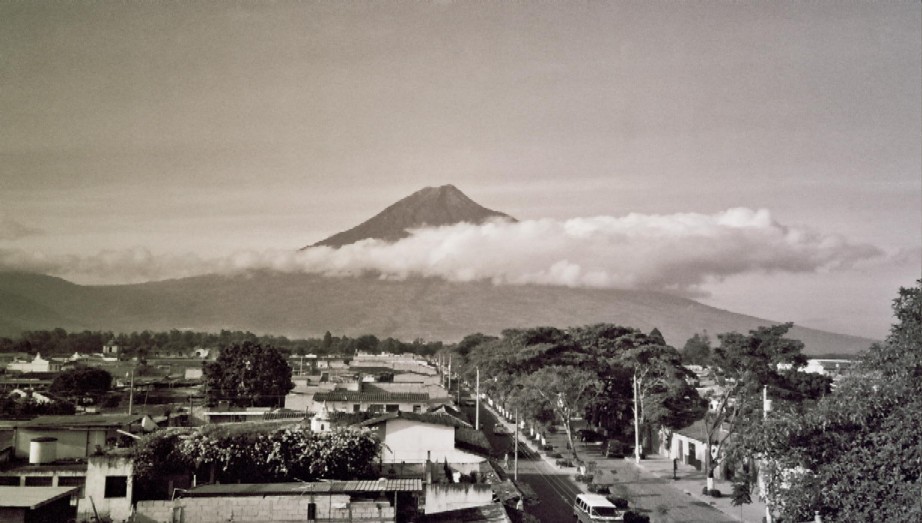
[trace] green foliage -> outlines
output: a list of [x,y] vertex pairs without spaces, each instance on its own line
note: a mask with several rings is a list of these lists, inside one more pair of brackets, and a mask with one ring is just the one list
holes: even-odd
[[254,342],[245,342],[237,345],[232,345],[222,350],[215,362],[206,363],[203,368],[203,375],[209,404],[213,405],[220,401],[226,401],[235,406],[279,406],[283,405],[285,395],[295,387],[291,379],[292,371],[285,358],[278,350],[270,346],[264,346]]
[[142,438],[135,447],[135,480],[143,499],[155,497],[164,477],[176,474],[189,474],[214,467],[217,481],[231,482],[243,479],[248,482],[311,481],[321,479],[367,479],[375,476],[375,464],[380,451],[380,443],[369,429],[342,428],[323,433],[314,433],[300,427],[269,428],[259,425],[248,424],[243,427],[210,426],[197,430],[163,431]]
[[42,403],[30,398],[17,398],[11,395],[0,399],[0,418],[7,419],[26,419],[43,415],[70,415],[75,413],[75,406],[69,402],[63,401],[54,401],[47,403]]
[[711,343],[706,333],[702,334],[697,333],[690,337],[686,342],[682,350],[682,356],[684,364],[706,366],[709,364],[711,353]]
[[736,482],[732,484],[731,502],[733,506],[740,506],[744,504],[752,504],[751,493],[751,484],[747,481],[745,482]]
[[919,503],[919,490],[922,479],[922,431],[918,430],[922,411],[922,301],[919,287],[901,290],[893,306],[897,321],[885,343],[871,347],[860,366],[838,384],[835,390],[820,400],[814,408],[804,412],[793,411],[774,413],[765,421],[742,433],[739,446],[747,452],[763,458],[761,470],[768,483],[771,504],[788,519],[806,520],[818,510],[827,521],[867,521],[912,522],[922,521],[922,508]]
[[107,371],[103,369],[91,367],[73,369],[65,371],[56,376],[49,389],[52,393],[64,396],[100,395],[110,390],[112,383],[112,375]]

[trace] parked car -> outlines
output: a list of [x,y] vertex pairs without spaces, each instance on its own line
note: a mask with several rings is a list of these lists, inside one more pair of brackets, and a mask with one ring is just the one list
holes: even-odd
[[496,435],[504,435],[509,433],[508,431],[503,425],[499,424],[495,424],[493,428],[493,433]]

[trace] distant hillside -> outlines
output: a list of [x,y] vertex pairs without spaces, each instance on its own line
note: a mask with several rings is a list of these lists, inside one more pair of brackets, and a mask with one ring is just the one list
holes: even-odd
[[[23,330],[49,329],[56,327],[121,331],[191,329],[213,331],[225,329],[301,337],[320,336],[326,331],[353,336],[368,333],[383,337],[452,341],[474,332],[498,335],[504,328],[546,325],[565,327],[606,321],[648,331],[657,326],[670,344],[681,347],[692,334],[705,330],[712,335],[733,330],[743,332],[771,322],[706,306],[692,300],[659,293],[601,289],[584,289],[531,285],[498,287],[486,282],[455,283],[433,278],[414,278],[403,281],[383,280],[370,276],[351,278],[331,278],[314,275],[257,272],[235,276],[213,275],[133,285],[101,286],[79,286],[54,277],[19,273],[0,273],[0,335],[14,335]],[[853,354],[867,349],[873,340],[797,327],[789,335],[805,342],[807,354]]]
[[311,246],[323,246],[338,247],[366,239],[380,239],[390,241],[396,241],[408,235],[407,230],[426,226],[435,227],[465,222],[479,224],[491,219],[505,219],[515,221],[510,216],[481,206],[469,198],[452,184],[439,187],[427,187],[412,194],[391,205],[378,214],[357,226],[329,237]]

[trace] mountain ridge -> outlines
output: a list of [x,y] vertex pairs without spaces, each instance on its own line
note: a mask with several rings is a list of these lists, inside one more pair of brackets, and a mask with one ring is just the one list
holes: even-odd
[[[17,317],[14,326],[0,322],[0,335],[17,335],[13,331],[48,329],[56,327],[121,331],[188,329],[216,332],[225,329],[298,337],[319,337],[326,331],[353,336],[365,334],[409,340],[419,338],[452,342],[475,332],[498,335],[503,329],[542,326],[569,327],[604,322],[650,331],[656,326],[671,345],[681,348],[691,335],[706,331],[712,336],[729,331],[746,332],[759,326],[780,323],[717,309],[682,297],[654,292],[531,285],[495,285],[487,281],[458,283],[435,278],[414,277],[403,280],[382,279],[371,274],[347,277],[331,277],[309,274],[256,271],[235,275],[208,275],[138,284],[98,286],[80,286],[55,277],[22,273],[0,273],[0,296],[28,300],[36,314],[34,318]],[[854,354],[866,350],[874,340],[795,326],[788,335],[805,343],[805,354]],[[55,323],[64,320],[68,326]]]

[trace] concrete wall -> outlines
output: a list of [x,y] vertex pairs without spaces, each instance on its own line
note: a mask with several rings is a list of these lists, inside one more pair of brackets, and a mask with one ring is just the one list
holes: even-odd
[[[94,456],[89,459],[86,477],[86,485],[84,491],[84,497],[78,501],[78,517],[90,520],[93,515],[93,503],[100,516],[107,515],[115,522],[126,521],[131,513],[131,503],[133,487],[133,463],[129,456]],[[124,497],[105,498],[106,476],[127,476],[127,491]]]
[[260,523],[265,522],[288,523],[303,523],[307,521],[308,505],[312,501],[316,504],[317,522],[336,520],[373,523],[395,522],[395,511],[389,502],[351,502],[347,494],[327,496],[316,495],[312,500],[309,495],[299,496],[231,496],[208,498],[182,498],[172,501],[138,501],[135,523],[223,523],[231,520],[237,523]]
[[432,484],[426,485],[425,506],[425,511],[427,515],[448,511],[481,506],[491,504],[493,495],[492,486],[485,484]]
[[103,429],[65,430],[49,429],[31,429],[24,428],[17,429],[14,444],[16,457],[27,459],[29,456],[31,439],[41,437],[52,437],[57,439],[56,450],[56,459],[84,458],[93,453],[98,445],[104,449],[106,445],[107,431]]
[[455,428],[447,426],[432,424],[427,424],[398,418],[386,422],[383,439],[382,458],[382,463],[424,463],[428,457],[435,463],[442,463],[447,460],[448,464],[478,463],[485,460],[481,457],[455,448]]

